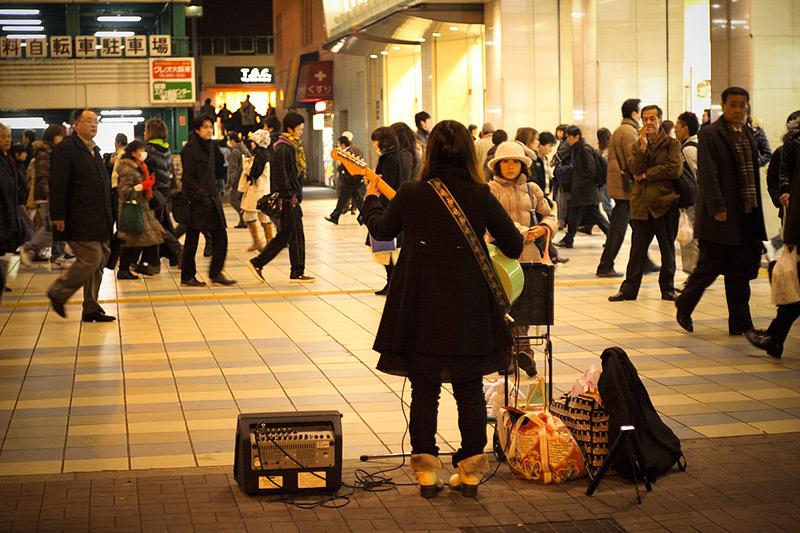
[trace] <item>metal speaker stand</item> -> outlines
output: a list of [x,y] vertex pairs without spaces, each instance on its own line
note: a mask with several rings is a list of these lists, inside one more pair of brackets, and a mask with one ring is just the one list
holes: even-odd
[[594,493],[603,477],[610,466],[624,441],[627,445],[628,453],[634,478],[633,479],[635,485],[638,503],[641,504],[641,499],[636,472],[637,466],[642,474],[644,483],[647,491],[651,491],[652,488],[641,460],[643,456],[637,440],[635,438],[635,428],[631,425],[623,425],[612,446],[607,457],[601,466],[587,490],[586,493],[589,497]]

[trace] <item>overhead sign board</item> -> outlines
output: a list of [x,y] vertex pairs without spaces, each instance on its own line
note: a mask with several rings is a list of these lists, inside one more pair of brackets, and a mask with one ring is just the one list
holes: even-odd
[[274,84],[273,67],[244,66],[237,66],[233,67],[227,66],[219,66],[215,68],[215,80],[217,84],[233,84],[237,85],[244,84]]
[[299,69],[296,102],[313,102],[321,100],[333,100],[333,61],[316,61],[302,64]]
[[150,102],[156,104],[181,104],[192,105],[195,100],[195,69],[194,58],[177,58],[163,59],[149,58],[150,88]]

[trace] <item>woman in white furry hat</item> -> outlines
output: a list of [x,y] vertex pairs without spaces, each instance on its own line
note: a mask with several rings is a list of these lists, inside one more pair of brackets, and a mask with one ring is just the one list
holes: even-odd
[[[524,155],[523,146],[515,142],[503,142],[498,146],[493,159],[487,163],[493,174],[493,179],[489,183],[490,189],[512,219],[525,240],[522,254],[519,259],[520,263],[542,261],[542,254],[534,241],[549,234],[550,239],[556,232],[556,213],[545,198],[542,190],[535,182],[529,182],[531,159]],[[520,341],[519,366],[531,376],[536,375],[536,368],[533,358],[533,351],[528,340]],[[517,336],[527,336],[528,325],[524,313],[515,313],[516,304],[510,312],[516,321]],[[525,291],[519,299],[525,299]]]
[[[249,229],[253,242],[248,251],[262,251],[273,237],[272,227],[268,216],[258,211],[257,206],[258,201],[270,192],[270,176],[269,153],[267,149],[270,143],[270,133],[266,130],[261,129],[253,132],[250,137],[250,141],[255,144],[252,162],[248,173],[243,163],[243,172],[237,189],[244,194],[241,201],[242,216]],[[264,241],[262,241],[258,225],[262,226],[264,234]]]

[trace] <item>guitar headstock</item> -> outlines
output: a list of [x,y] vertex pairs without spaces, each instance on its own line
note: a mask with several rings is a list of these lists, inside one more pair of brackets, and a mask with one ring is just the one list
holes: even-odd
[[343,163],[349,162],[350,163],[357,166],[362,169],[366,169],[367,165],[365,161],[344,150],[340,148],[336,147],[331,152],[331,157],[335,160],[339,161]]

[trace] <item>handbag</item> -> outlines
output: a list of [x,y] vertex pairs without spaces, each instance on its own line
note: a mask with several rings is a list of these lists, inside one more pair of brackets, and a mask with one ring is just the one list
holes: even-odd
[[526,413],[507,406],[501,414],[503,430],[500,431],[500,443],[506,451],[506,459],[513,476],[541,483],[560,483],[581,478],[586,472],[584,461],[577,443],[564,423],[547,411],[539,411]]
[[609,416],[600,403],[597,389],[591,389],[574,397],[568,392],[558,398],[554,398],[550,404],[550,412],[563,422],[577,442],[582,453],[587,469],[594,474],[602,465],[609,453]]
[[263,196],[257,203],[257,208],[259,211],[272,218],[278,218],[281,216],[283,205],[283,201],[278,190],[268,195]]
[[132,189],[127,199],[122,205],[120,211],[119,219],[117,224],[119,232],[131,235],[141,235],[144,231],[144,227],[142,209],[141,205],[133,198],[134,192]]
[[797,246],[792,246],[792,251],[788,250],[791,245],[785,244],[781,253],[772,271],[771,286],[771,291],[772,303],[776,305],[785,305],[800,302],[800,280],[798,277],[798,263]]
[[509,299],[502,287],[499,279],[486,253],[479,243],[479,239],[466,216],[443,182],[438,177],[427,182],[437,193],[465,237],[497,303],[504,315],[508,313],[511,307]]
[[623,189],[625,193],[630,193],[632,190],[634,182],[635,181],[632,174],[628,170],[624,170],[620,161],[617,149],[617,145],[615,143],[614,150],[614,154],[621,174],[621,178]]

